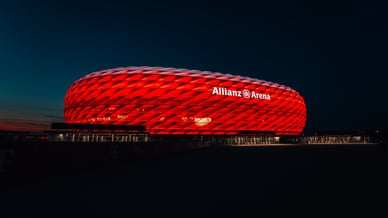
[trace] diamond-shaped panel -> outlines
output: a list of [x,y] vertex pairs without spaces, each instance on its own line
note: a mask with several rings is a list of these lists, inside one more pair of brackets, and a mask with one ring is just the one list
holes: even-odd
[[212,73],[207,71],[154,67],[130,67],[105,70],[89,74],[78,80],[69,88],[65,98],[64,118],[67,123],[117,124],[138,125],[145,125],[148,132],[152,134],[236,134],[240,131],[273,131],[278,135],[296,135],[302,132],[306,122],[306,108],[304,100],[298,92],[286,86],[262,80],[228,74]]

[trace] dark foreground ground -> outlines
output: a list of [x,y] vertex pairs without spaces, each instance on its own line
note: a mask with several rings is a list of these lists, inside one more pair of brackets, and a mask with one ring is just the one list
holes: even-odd
[[136,160],[114,166],[70,172],[62,172],[51,175],[35,175],[0,176],[0,217],[172,217],[331,217],[388,217],[388,179],[388,150],[380,145],[357,145],[325,146],[315,145],[292,147],[217,147],[150,159]]

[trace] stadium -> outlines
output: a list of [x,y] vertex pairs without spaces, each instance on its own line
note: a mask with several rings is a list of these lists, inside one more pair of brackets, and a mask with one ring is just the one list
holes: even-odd
[[306,122],[306,107],[303,97],[292,88],[272,82],[246,77],[214,72],[172,68],[152,67],[127,67],[104,70],[86,75],[73,83],[69,88],[65,96],[64,107],[65,124],[120,126],[140,126],[151,135],[212,135],[216,136],[235,135],[301,135]]

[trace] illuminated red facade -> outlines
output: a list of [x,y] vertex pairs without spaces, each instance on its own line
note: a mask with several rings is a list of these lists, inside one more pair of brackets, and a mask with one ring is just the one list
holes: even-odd
[[65,96],[64,115],[66,123],[113,124],[144,125],[150,134],[180,134],[232,135],[244,132],[273,132],[278,135],[296,135],[302,132],[306,122],[306,108],[304,100],[298,92],[286,86],[266,81],[246,77],[203,71],[170,68],[148,67],[130,67],[105,70],[89,74],[73,83]]

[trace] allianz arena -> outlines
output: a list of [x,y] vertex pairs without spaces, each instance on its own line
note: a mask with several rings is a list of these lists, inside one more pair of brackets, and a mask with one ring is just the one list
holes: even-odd
[[298,135],[303,131],[306,121],[306,106],[303,98],[298,92],[286,86],[266,81],[241,76],[203,71],[183,69],[152,67],[127,67],[123,68],[110,69],[92,73],[81,78],[71,85],[66,94],[64,105],[64,117],[66,123],[91,124],[105,124],[145,126],[147,132],[154,135],[228,135],[251,134]]

